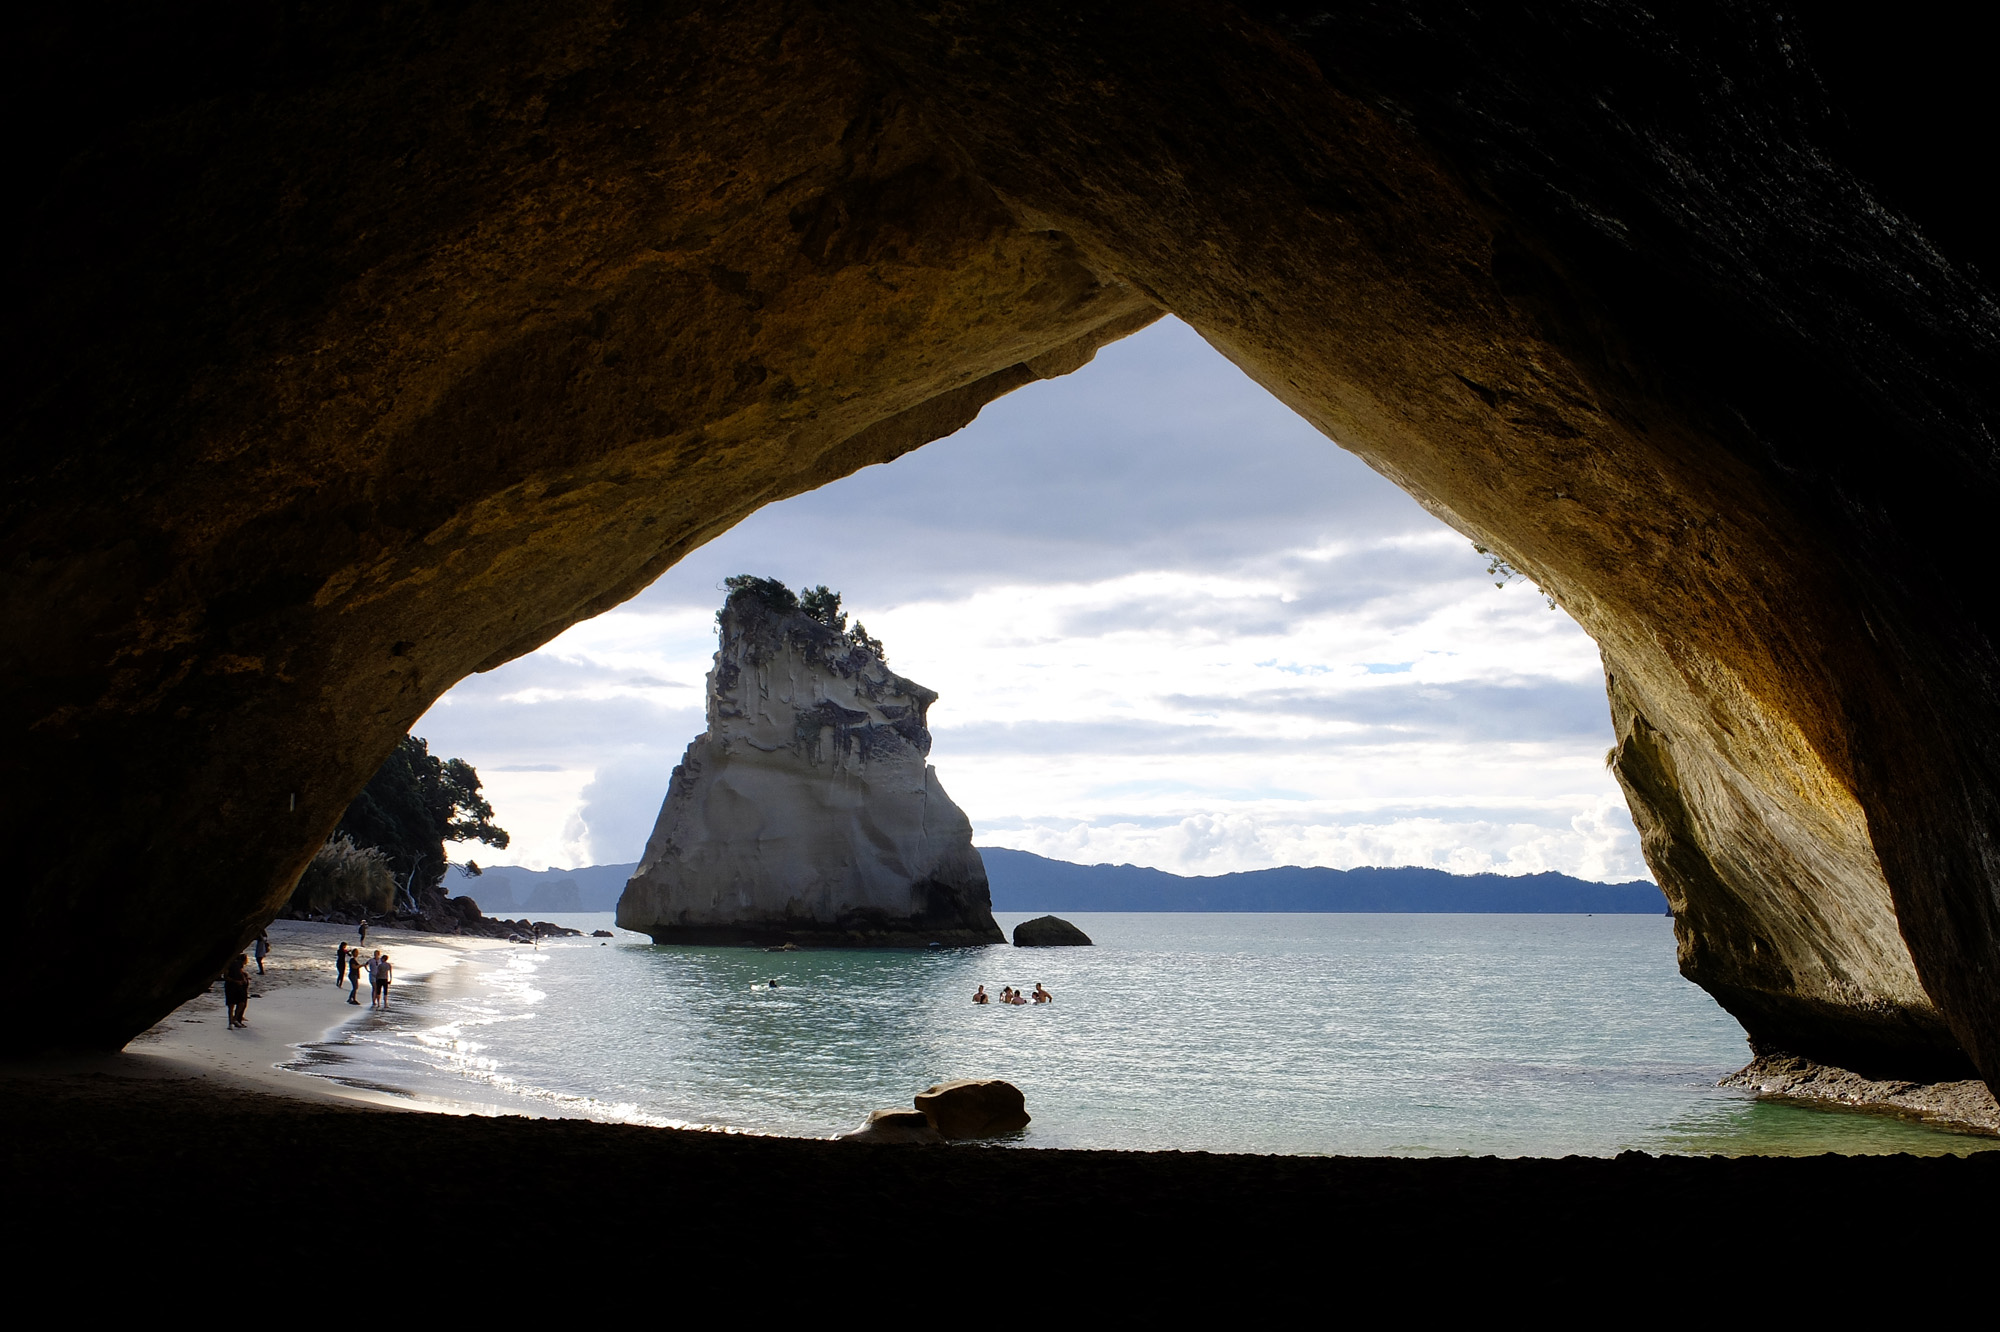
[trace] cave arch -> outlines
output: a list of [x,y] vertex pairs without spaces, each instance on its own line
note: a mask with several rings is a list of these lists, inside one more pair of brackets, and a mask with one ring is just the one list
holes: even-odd
[[1998,304],[1936,198],[1885,193],[1778,13],[1718,5],[1665,19],[1574,4],[1497,22],[1448,6],[1289,13],[1252,5],[855,4],[605,4],[554,14],[507,2],[403,16],[332,3],[171,23],[138,7],[43,20],[15,101],[35,136],[28,237],[11,260],[9,478],[5,515],[9,825],[23,862],[21,920],[133,960],[38,1035],[53,1044],[117,1045],[198,988],[265,917],[378,760],[438,693],[620,600],[757,505],[912,449],[1170,309],[1311,423],[1553,590],[1604,649],[1627,793],[1684,924],[1683,963],[1761,1042],[1880,1072],[2000,1071],[2000,903],[1995,896],[1997,658],[1973,538],[1992,505]]

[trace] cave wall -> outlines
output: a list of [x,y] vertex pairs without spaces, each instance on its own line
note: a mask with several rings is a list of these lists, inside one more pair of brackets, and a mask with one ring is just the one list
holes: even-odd
[[[136,7],[114,52],[88,24],[37,29],[35,244],[16,255],[5,599],[17,830],[40,829],[26,877],[32,922],[149,942],[149,954],[50,1039],[115,1043],[191,990],[269,909],[377,759],[441,691],[617,601],[754,508],[951,432],[995,395],[1080,364],[1095,347],[1170,309],[1322,431],[1539,580],[1603,647],[1620,743],[1614,763],[1677,919],[1683,968],[1743,1020],[1757,1043],[1882,1072],[2000,1071],[2000,906],[1995,899],[1996,661],[1973,541],[1994,498],[1995,304],[1953,197],[1889,178],[1811,58],[1813,32],[1763,6],[1690,6],[1671,15],[1573,2],[1495,18],[1466,5],[926,4],[872,0],[836,9],[770,4],[581,6],[557,19],[508,3],[410,12],[302,4],[210,43],[147,33]],[[187,72],[158,75],[163,45]]]
[[[10,846],[22,857],[20,924],[93,943],[118,963],[38,1039],[115,1046],[197,991],[285,900],[296,874],[400,735],[455,681],[535,648],[569,625],[635,594],[683,554],[757,508],[955,431],[996,395],[1077,366],[1160,311],[1057,235],[1022,226],[813,6],[691,7],[640,22],[621,4],[565,9],[480,5],[387,15],[353,6],[299,7],[317,29],[267,32],[196,88],[93,65],[88,32],[48,38],[97,95],[135,99],[84,137],[41,185],[42,247],[20,255],[4,548]],[[152,42],[131,40],[142,73]]]

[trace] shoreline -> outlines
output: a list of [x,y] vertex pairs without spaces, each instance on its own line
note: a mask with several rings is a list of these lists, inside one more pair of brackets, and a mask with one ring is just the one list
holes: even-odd
[[[286,1067],[302,1058],[307,1046],[336,1041],[342,1030],[367,1019],[372,1010],[366,1002],[348,1005],[346,986],[334,986],[334,955],[339,942],[355,943],[355,926],[275,919],[267,931],[273,947],[261,977],[253,968],[246,1029],[228,1027],[219,983],[181,1006],[114,1055],[54,1057],[48,1066],[139,1080],[209,1082],[217,1086],[311,1102],[359,1104],[389,1110],[457,1115],[478,1113],[473,1107],[442,1103],[420,1103]],[[367,948],[390,954],[397,972],[390,1003],[405,986],[433,979],[448,968],[468,964],[480,954],[521,947],[506,940],[426,933],[398,928],[371,928]]]
[[[377,1087],[297,1066],[314,1058],[310,1047],[340,1044],[342,1032],[368,1020],[373,1009],[345,1003],[346,989],[333,986],[333,953],[340,941],[354,942],[354,925],[276,919],[268,929],[273,948],[263,977],[254,972],[247,1030],[227,1027],[219,983],[187,1002],[116,1054],[53,1056],[32,1061],[51,1075],[89,1074],[122,1080],[205,1083],[219,1092],[249,1092],[322,1105],[340,1104],[407,1113],[619,1123],[634,1121],[551,1112],[526,1099],[511,1105],[471,1094],[439,1096],[434,1089]],[[2000,1108],[1982,1083],[1922,1084],[1871,1081],[1848,1071],[1786,1056],[1757,1058],[1716,1085],[1751,1091],[1758,1100],[1913,1121],[1984,1143],[1971,1151],[1990,1150],[2000,1133]],[[526,946],[508,939],[372,927],[368,946],[391,954],[396,963],[401,1012],[420,1011],[427,985],[450,969]],[[672,1130],[777,1138],[791,1135],[752,1129],[722,1130],[695,1125]]]

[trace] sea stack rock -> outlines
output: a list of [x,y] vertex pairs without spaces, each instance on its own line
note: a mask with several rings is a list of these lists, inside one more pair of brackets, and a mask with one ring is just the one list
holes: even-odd
[[776,580],[738,577],[719,616],[719,645],[707,683],[707,730],[689,745],[671,783],[643,859],[620,899],[616,922],[662,943],[793,942],[824,945],[907,946],[1003,943],[1006,939],[993,919],[987,878],[966,816],[946,795],[928,761],[927,711],[936,693],[887,669],[881,646],[858,624],[849,631],[836,594],[819,587],[798,598]]

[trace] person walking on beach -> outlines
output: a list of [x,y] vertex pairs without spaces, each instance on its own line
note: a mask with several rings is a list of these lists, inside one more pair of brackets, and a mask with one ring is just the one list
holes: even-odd
[[265,975],[264,960],[271,950],[267,935],[261,930],[255,941],[254,948],[254,953],[258,974]]
[[379,1006],[380,994],[379,970],[381,954],[377,949],[364,965],[371,988],[371,998],[370,1005],[371,1009]]
[[346,985],[349,957],[349,950],[345,941],[341,941],[338,947],[336,961],[336,988]]
[[247,1007],[250,983],[247,966],[249,956],[239,953],[224,972],[223,979],[229,1028],[242,1028],[247,1026]]
[[360,943],[365,944],[366,936],[368,924],[365,912],[359,922],[358,929],[358,939]]
[[385,1012],[388,1007],[390,988],[393,977],[393,970],[388,954],[380,954],[377,970],[377,986],[380,997],[381,1007]]

